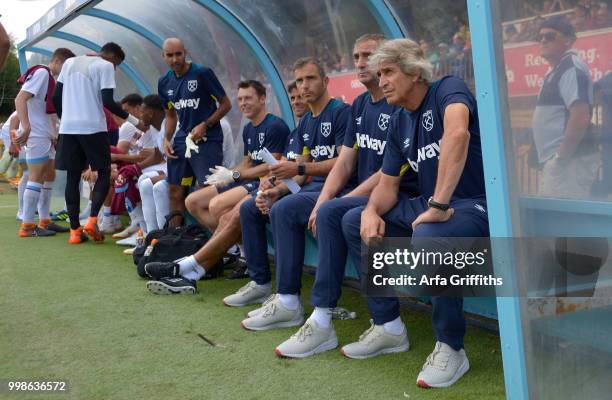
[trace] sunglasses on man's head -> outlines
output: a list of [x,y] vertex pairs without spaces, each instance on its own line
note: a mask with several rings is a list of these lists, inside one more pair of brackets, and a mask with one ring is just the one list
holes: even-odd
[[541,34],[540,34],[537,36],[538,42],[550,42],[556,40],[559,35],[557,32],[551,31]]

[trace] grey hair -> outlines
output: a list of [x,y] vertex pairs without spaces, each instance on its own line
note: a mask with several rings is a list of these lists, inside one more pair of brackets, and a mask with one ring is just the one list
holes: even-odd
[[417,43],[409,39],[396,39],[384,42],[369,58],[368,64],[369,68],[375,71],[379,69],[380,65],[384,63],[389,63],[396,64],[400,67],[401,71],[408,75],[417,76],[422,80],[427,82],[431,82],[433,78],[433,66],[424,56],[423,52]]

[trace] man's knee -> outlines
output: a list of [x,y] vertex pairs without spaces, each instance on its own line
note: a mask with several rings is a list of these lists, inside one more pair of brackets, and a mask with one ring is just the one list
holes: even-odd
[[222,217],[229,206],[223,197],[224,196],[215,196],[209,201],[208,207],[210,214],[218,220]]
[[142,194],[148,195],[152,195],[153,191],[153,183],[152,183],[150,178],[144,178],[146,179],[141,179],[138,184],[139,190]]

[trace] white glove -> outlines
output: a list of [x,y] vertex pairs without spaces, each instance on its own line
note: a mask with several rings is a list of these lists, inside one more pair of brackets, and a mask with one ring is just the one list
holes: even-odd
[[233,176],[233,171],[226,168],[222,166],[216,166],[216,168],[210,168],[211,175],[208,175],[206,180],[204,183],[208,185],[214,185],[217,187],[224,187],[230,184],[234,181]]
[[186,138],[186,147],[185,158],[191,158],[191,151],[195,151],[195,153],[199,153],[199,148],[197,144],[193,141],[191,134],[189,134]]

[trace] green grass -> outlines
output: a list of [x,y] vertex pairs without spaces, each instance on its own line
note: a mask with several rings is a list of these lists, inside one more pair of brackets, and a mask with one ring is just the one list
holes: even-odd
[[[130,261],[112,241],[97,245],[90,243],[69,248],[66,237],[20,239],[16,235],[18,225],[15,219],[15,193],[0,194],[0,379],[67,379],[71,387],[67,394],[44,398],[103,399],[393,399],[504,399],[504,391],[499,339],[495,335],[472,328],[468,329],[466,348],[471,364],[471,371],[452,388],[441,390],[423,390],[415,387],[415,379],[426,357],[434,346],[429,315],[404,309],[401,316],[408,326],[411,348],[409,352],[360,361],[346,359],[335,350],[303,360],[288,360],[276,358],[273,348],[289,337],[297,329],[284,329],[260,333],[248,332],[240,328],[239,323],[247,310],[225,308],[219,300],[246,282],[223,280],[200,282],[197,296],[151,296]],[[369,325],[365,302],[358,292],[345,289],[340,305],[358,312],[359,319],[335,323],[341,345],[355,340]],[[308,299],[312,278],[304,276],[304,299]],[[27,395],[0,395],[4,398],[32,398]],[[203,335],[217,344],[214,348],[197,335]]]

